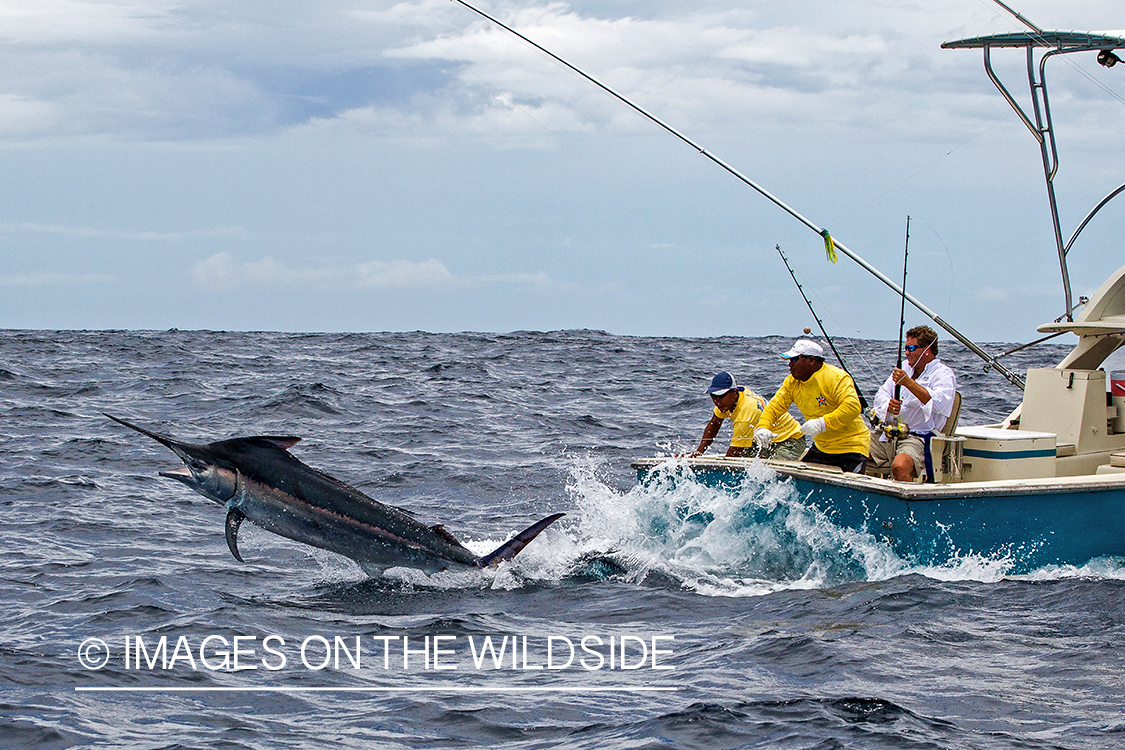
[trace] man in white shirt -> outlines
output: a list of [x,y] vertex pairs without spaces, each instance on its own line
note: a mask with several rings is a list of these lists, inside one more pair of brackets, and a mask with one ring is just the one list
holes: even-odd
[[[941,429],[952,410],[956,388],[956,377],[952,370],[937,358],[938,346],[936,333],[927,326],[916,326],[906,333],[905,357],[908,370],[895,368],[875,397],[874,411],[885,423],[892,423],[897,415],[899,423],[905,423],[910,434],[891,441],[881,428],[871,435],[871,464],[877,468],[890,467],[893,478],[898,481],[912,481],[926,470],[925,457],[930,434]],[[895,399],[895,385],[899,385],[901,398]]]

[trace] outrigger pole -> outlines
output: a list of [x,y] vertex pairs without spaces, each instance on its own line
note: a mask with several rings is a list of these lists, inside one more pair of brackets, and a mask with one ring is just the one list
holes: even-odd
[[905,299],[984,361],[988,367],[992,368],[1022,390],[1024,386],[1023,380],[1004,366],[925,305],[907,293],[892,280],[872,265],[831,236],[827,229],[820,227],[741,172],[733,167],[657,117],[590,75],[519,32],[464,0],[450,0],[459,4],[524,41],[604,91],[694,149],[822,237],[831,259],[834,248],[843,253]]
[[815,311],[811,302],[805,293],[788,260],[778,244],[775,244],[775,248],[778,252],[785,266],[792,278],[818,326],[844,371],[851,378],[864,414],[869,409],[868,404],[855,378],[847,367],[843,358],[836,348],[832,339],[828,334],[821,320]]

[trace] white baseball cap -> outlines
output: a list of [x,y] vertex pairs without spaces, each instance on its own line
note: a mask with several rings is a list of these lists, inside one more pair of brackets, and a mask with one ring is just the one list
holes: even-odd
[[796,341],[790,350],[780,355],[784,358],[789,359],[800,356],[807,356],[820,358],[824,359],[824,350],[820,345],[810,340],[801,339]]

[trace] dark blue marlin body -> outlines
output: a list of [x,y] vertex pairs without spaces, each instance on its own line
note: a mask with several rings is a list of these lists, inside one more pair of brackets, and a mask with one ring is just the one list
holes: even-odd
[[479,558],[439,525],[427,526],[408,511],[381,503],[334,478],[303,464],[287,451],[301,438],[285,436],[261,436],[234,438],[200,445],[187,443],[152,432],[107,414],[109,418],[156,440],[178,454],[185,466],[159,474],[179,481],[226,508],[226,539],[232,555],[242,562],[236,538],[243,519],[283,537],[346,556],[359,564],[370,576],[392,567],[410,567],[432,572],[458,566],[485,568],[513,558],[537,535],[565,514],[555,513],[534,524],[489,554]]

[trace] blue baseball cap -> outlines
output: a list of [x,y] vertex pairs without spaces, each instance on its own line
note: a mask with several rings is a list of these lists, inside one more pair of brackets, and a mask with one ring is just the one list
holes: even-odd
[[733,377],[728,373],[724,371],[715,375],[712,380],[710,386],[707,390],[707,394],[713,396],[720,396],[724,395],[730,390],[736,387]]

